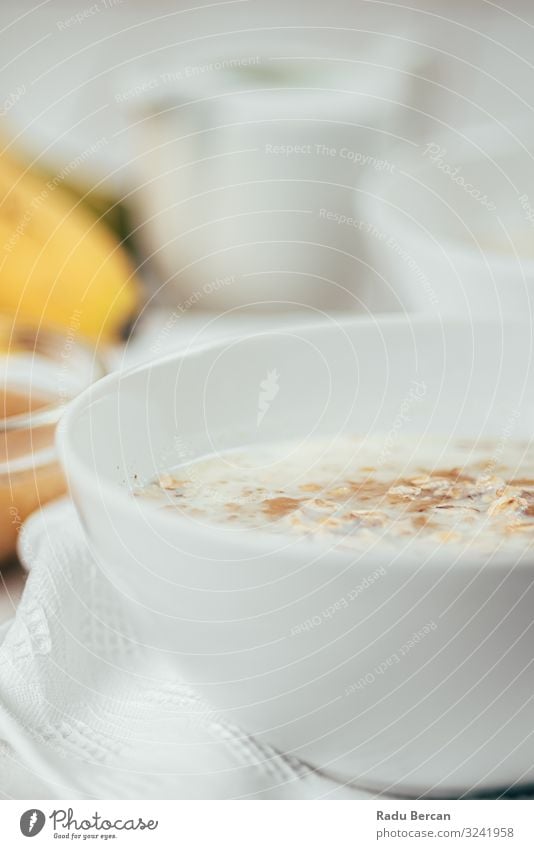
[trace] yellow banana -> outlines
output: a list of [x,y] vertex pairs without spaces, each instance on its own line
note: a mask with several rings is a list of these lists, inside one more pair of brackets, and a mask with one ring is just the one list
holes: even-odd
[[59,177],[44,178],[25,170],[24,166],[2,153],[0,157],[0,311],[8,312],[21,320],[72,329],[96,341],[108,341],[116,337],[129,319],[133,317],[140,302],[140,288],[127,255],[113,235],[73,196],[63,188]]

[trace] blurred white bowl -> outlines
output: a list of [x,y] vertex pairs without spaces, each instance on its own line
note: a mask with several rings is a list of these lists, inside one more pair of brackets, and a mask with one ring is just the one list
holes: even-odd
[[[534,688],[532,613],[534,607],[533,554],[527,550],[519,559],[437,549],[423,559],[411,540],[394,555],[379,547],[358,555],[271,534],[213,528],[132,497],[132,487],[181,461],[242,445],[343,432],[388,436],[415,379],[426,388],[405,418],[405,430],[417,440],[423,432],[449,437],[500,438],[514,414],[514,437],[531,439],[534,416],[531,331],[527,324],[477,324],[384,318],[269,331],[180,354],[105,379],[71,404],[60,432],[60,449],[71,490],[98,564],[119,588],[140,639],[178,676],[184,675],[214,707],[249,731],[343,780],[375,788],[393,787],[405,793],[455,793],[474,787],[503,787],[518,780],[534,780],[531,701]],[[431,622],[436,626],[402,661],[374,679],[373,686],[349,689],[395,654],[414,633]],[[259,384],[273,368],[279,372],[279,393],[259,426],[257,417]],[[294,630],[343,598],[354,599],[318,627]],[[353,590],[380,566],[386,574],[353,598]]]
[[413,310],[442,315],[460,315],[475,318],[498,317],[517,317],[531,315],[534,292],[534,156],[514,132],[493,127],[484,127],[463,135],[458,134],[423,143],[398,162],[393,173],[385,173],[367,181],[358,199],[359,215],[363,219],[371,264],[377,273],[374,286],[380,306],[387,296],[389,309]]

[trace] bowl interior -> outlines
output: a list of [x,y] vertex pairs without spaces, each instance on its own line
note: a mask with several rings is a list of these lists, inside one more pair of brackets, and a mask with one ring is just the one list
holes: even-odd
[[132,487],[148,481],[157,473],[208,454],[276,440],[299,440],[348,432],[365,438],[381,434],[385,442],[401,434],[414,434],[414,446],[422,433],[440,435],[444,452],[450,439],[467,436],[473,439],[504,436],[530,441],[534,430],[534,393],[532,389],[531,330],[526,323],[469,322],[384,318],[266,332],[171,357],[101,381],[75,401],[60,428],[64,461],[68,473],[81,474],[96,485],[129,495]]

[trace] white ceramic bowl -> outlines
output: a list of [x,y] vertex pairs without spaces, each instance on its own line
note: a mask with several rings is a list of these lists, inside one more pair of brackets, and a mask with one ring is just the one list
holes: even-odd
[[363,193],[355,197],[367,242],[370,265],[377,271],[374,287],[380,309],[387,294],[390,309],[399,309],[443,316],[461,316],[473,319],[497,317],[514,318],[532,315],[534,300],[534,159],[529,147],[532,126],[511,130],[495,127],[482,127],[423,143],[398,159],[393,173],[383,173],[366,182]]
[[[534,406],[530,328],[521,324],[439,322],[388,317],[260,333],[181,354],[106,378],[73,402],[60,427],[60,450],[75,502],[100,566],[119,587],[141,641],[156,647],[159,657],[190,681],[215,707],[250,732],[338,778],[373,788],[440,795],[534,779],[534,750],[532,743],[534,565],[531,553],[514,562],[502,557],[434,551],[424,559],[410,540],[394,557],[378,547],[359,556],[272,534],[212,528],[156,508],[131,495],[132,486],[186,458],[263,441],[347,431],[364,434],[429,433],[451,437],[532,437]],[[259,383],[275,368],[280,390],[258,427]],[[411,639],[413,645],[400,662],[391,662]],[[415,380],[423,389],[406,409]],[[377,581],[367,580],[380,566],[386,571]],[[425,639],[412,637],[426,627]]]

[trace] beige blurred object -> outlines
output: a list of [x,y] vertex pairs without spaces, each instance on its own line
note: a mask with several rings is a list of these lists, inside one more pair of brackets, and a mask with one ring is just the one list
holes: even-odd
[[195,4],[187,0],[100,0],[56,0],[52,3],[21,0],[0,3],[0,30],[5,33],[1,78],[3,94],[0,105],[9,132],[29,157],[51,172],[61,172],[69,165],[68,182],[79,191],[95,190],[117,200],[133,189],[130,167],[130,143],[118,104],[123,87],[120,79],[126,68],[132,74],[172,57],[172,70],[187,73],[188,66],[198,66],[199,54],[224,52],[230,40],[230,56],[248,53],[251,42],[263,41],[261,53],[289,55],[298,41],[296,54],[318,55],[323,51],[331,57],[361,56],[372,39],[371,62],[376,42],[381,41],[380,61],[387,60],[383,51],[389,42],[394,61],[402,31],[409,31],[411,38],[425,15],[362,0],[293,0],[266,0]]
[[10,318],[0,317],[0,377],[1,381],[0,424],[0,563],[14,553],[19,529],[24,519],[40,506],[63,493],[65,489],[64,479],[56,459],[54,441],[56,426],[66,402],[104,372],[92,349],[76,338],[73,329],[63,333],[44,331],[24,325],[14,325]]
[[214,56],[193,67],[186,80],[170,69],[156,73],[154,69],[121,89],[123,106],[138,140],[136,213],[143,250],[156,268],[160,296],[168,303],[222,310],[245,305],[256,308],[281,301],[283,305],[362,309],[365,299],[358,235],[352,219],[353,196],[365,171],[378,172],[390,166],[384,155],[384,132],[403,95],[406,79],[392,68],[381,65],[379,51],[373,55],[369,45],[369,56],[350,59],[264,56],[252,49],[248,55]]

